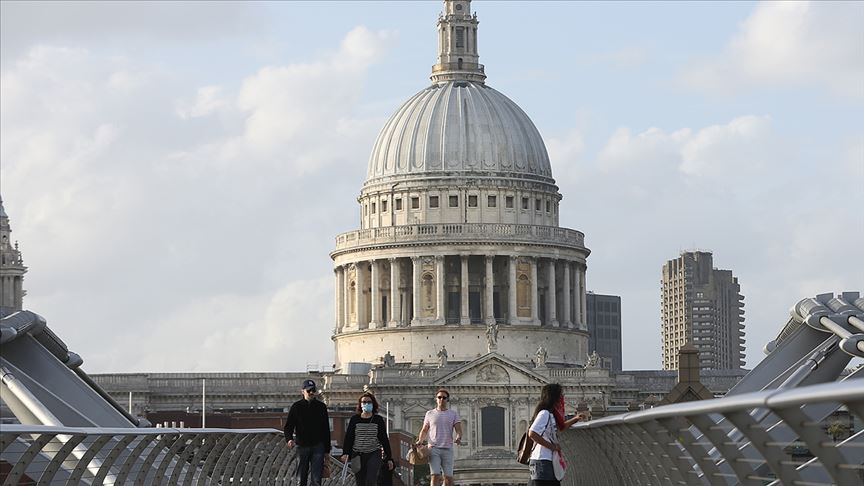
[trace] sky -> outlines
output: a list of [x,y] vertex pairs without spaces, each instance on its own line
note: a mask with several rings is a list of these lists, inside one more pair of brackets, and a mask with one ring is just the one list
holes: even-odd
[[[51,327],[83,360],[87,372],[294,371],[333,364],[334,279],[330,257],[337,234],[359,228],[357,201],[375,136],[399,105],[427,85],[435,57],[438,2],[5,2],[0,3],[0,192],[27,267],[25,307],[45,317]],[[822,293],[864,289],[864,2],[611,2],[475,1],[480,57],[491,85],[519,104],[543,134],[561,194],[560,224],[586,234],[589,291],[622,296],[624,369],[660,369],[660,270],[665,262],[692,248],[713,251],[715,267],[733,270],[745,298],[747,365],[755,366],[798,300]]]

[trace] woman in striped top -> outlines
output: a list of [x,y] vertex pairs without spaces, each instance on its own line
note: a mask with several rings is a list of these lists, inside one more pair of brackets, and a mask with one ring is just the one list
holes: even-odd
[[355,457],[359,457],[360,466],[359,470],[352,469],[355,475],[357,486],[375,486],[384,460],[388,471],[394,468],[389,441],[386,430],[385,419],[378,414],[378,402],[371,393],[366,392],[359,397],[355,415],[351,417],[349,421],[343,446],[344,453],[342,457],[343,462],[350,459],[356,461]]

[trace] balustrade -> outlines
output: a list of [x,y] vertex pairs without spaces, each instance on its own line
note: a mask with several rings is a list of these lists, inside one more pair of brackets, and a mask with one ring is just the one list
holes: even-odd
[[459,224],[420,224],[357,230],[341,234],[336,237],[336,251],[347,250],[359,247],[397,243],[419,242],[428,241],[432,242],[486,239],[513,242],[552,244],[578,249],[584,248],[584,235],[580,232],[572,229],[544,226],[513,224],[460,223]]

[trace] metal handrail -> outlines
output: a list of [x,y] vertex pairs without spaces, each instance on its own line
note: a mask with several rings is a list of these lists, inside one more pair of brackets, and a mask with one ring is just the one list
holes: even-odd
[[[282,432],[274,429],[210,429],[64,427],[32,425],[4,424],[0,433],[0,459],[11,467],[2,484],[51,484],[73,480],[81,484],[234,484],[246,482],[273,485],[290,484],[296,472],[296,453],[286,447]],[[339,473],[342,464],[329,456],[333,475],[323,481],[324,486],[343,485]],[[354,485],[353,475],[348,475],[345,485]],[[83,455],[73,455],[72,450],[86,450]]]
[[765,390],[710,400],[673,404],[577,424],[560,434],[562,447],[570,465],[567,478],[561,484],[596,485],[623,484],[657,485],[674,483],[699,485],[730,484],[864,484],[864,431],[854,429],[864,419],[864,372],[860,370],[841,381],[782,390]]

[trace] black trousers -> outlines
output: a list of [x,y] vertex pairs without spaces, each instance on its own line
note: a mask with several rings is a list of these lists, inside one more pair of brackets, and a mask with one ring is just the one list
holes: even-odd
[[361,469],[355,474],[356,486],[377,486],[378,477],[381,470],[382,462],[381,453],[380,449],[373,452],[359,454],[361,461]]

